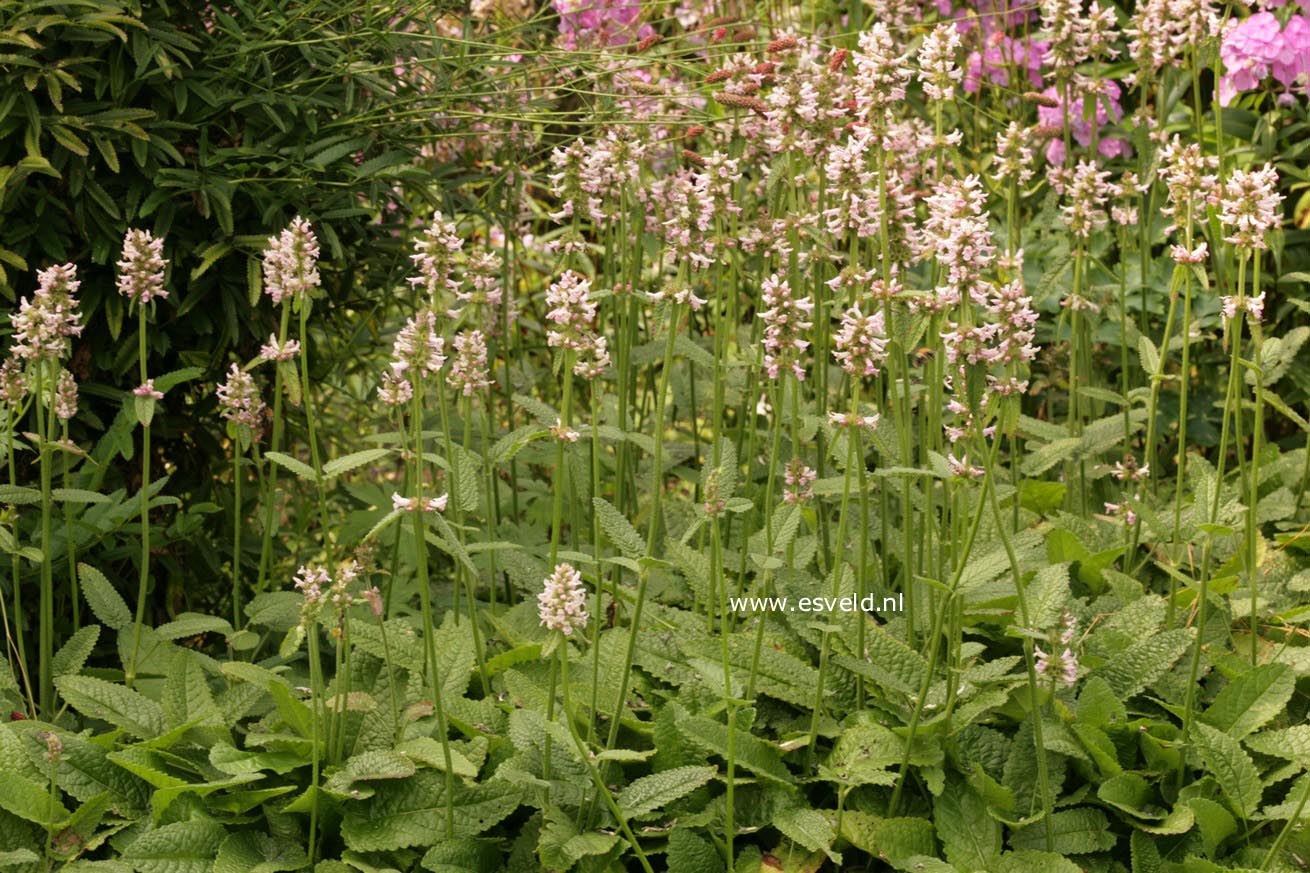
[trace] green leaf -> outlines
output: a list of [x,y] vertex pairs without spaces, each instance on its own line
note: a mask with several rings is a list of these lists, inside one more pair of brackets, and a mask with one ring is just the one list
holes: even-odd
[[356,789],[354,782],[393,779],[403,779],[415,775],[416,767],[410,758],[395,751],[383,749],[376,749],[362,752],[352,757],[324,782],[324,790],[331,794],[344,797],[352,796],[359,798],[371,796],[373,792],[371,788]]
[[913,858],[921,856],[937,855],[933,824],[922,818],[883,818],[855,810],[847,810],[842,817],[841,836],[861,851],[873,856],[886,859],[901,869]]
[[135,736],[145,739],[157,737],[167,729],[167,719],[161,706],[138,692],[114,683],[88,676],[62,676],[55,683],[60,693],[69,704],[84,716],[105,721]]
[[1201,721],[1240,739],[1260,728],[1274,717],[1285,711],[1295,689],[1296,679],[1294,671],[1285,664],[1273,663],[1259,666],[1233,680],[1219,692],[1211,706],[1199,716]]
[[1238,826],[1236,821],[1222,804],[1208,798],[1192,797],[1187,800],[1187,806],[1193,813],[1207,855],[1214,856],[1217,848],[1229,837],[1237,832]]
[[810,851],[817,852],[822,851],[835,863],[840,864],[841,856],[830,849],[836,835],[832,822],[820,811],[805,806],[794,806],[774,816],[773,825],[786,837]]
[[300,845],[288,839],[250,831],[243,831],[226,836],[218,849],[212,873],[279,873],[283,871],[298,870],[308,866],[308,858]]
[[624,556],[635,559],[645,554],[647,547],[645,540],[636,530],[624,515],[604,498],[597,497],[593,499],[593,504],[602,528],[611,541]]
[[[1054,850],[1058,853],[1067,855],[1092,853],[1112,849],[1117,839],[1110,830],[1109,822],[1102,810],[1089,807],[1077,807],[1051,812],[1051,824],[1054,835]],[[1017,829],[1011,835],[1010,843],[1013,848],[1035,850],[1039,847],[1045,848],[1046,823],[1040,821]]]
[[868,655],[866,660],[843,656],[834,657],[835,662],[844,668],[872,679],[883,687],[909,695],[919,695],[927,665],[924,656],[882,629],[874,629],[866,636]]
[[986,803],[970,785],[953,776],[947,782],[946,789],[933,800],[933,821],[947,860],[959,869],[968,870],[990,869],[990,865],[1003,849],[1001,824],[988,814]]
[[197,819],[169,824],[143,834],[129,845],[121,854],[121,860],[129,864],[139,873],[210,873],[226,831],[214,821]]
[[[323,466],[323,473],[325,478],[331,478],[385,458],[391,454],[390,449],[380,448],[375,448],[352,453],[330,461]],[[310,472],[312,477],[312,468]]]
[[1042,851],[1026,850],[1020,850],[1006,853],[994,861],[992,866],[987,869],[987,873],[1084,873],[1084,868],[1059,854]]
[[694,791],[717,776],[717,768],[708,766],[683,766],[639,778],[623,788],[617,799],[621,811],[629,818],[636,818],[658,810]]
[[[736,764],[780,784],[792,785],[792,776],[782,761],[777,747],[745,731],[734,728],[734,745]],[[727,760],[728,750],[728,726],[699,715],[678,722],[677,728],[687,739]]]
[[155,632],[162,638],[170,641],[180,639],[200,636],[207,633],[215,632],[230,635],[234,630],[229,622],[219,617],[192,613],[182,613],[173,620],[155,628]]
[[55,488],[51,490],[52,501],[71,504],[101,504],[110,502],[110,498],[106,495],[93,491],[70,488]]
[[264,453],[264,457],[270,460],[301,478],[310,481],[316,481],[317,478],[312,467],[289,455],[279,452],[268,451]]
[[168,372],[154,380],[155,387],[158,392],[165,393],[180,384],[200,378],[204,375],[204,371],[201,367],[190,366]]
[[1160,355],[1154,344],[1146,335],[1142,334],[1138,339],[1138,351],[1139,361],[1145,373],[1149,376],[1154,376],[1160,369]]
[[32,505],[39,504],[42,499],[42,492],[37,489],[9,484],[2,484],[0,488],[0,503],[15,505]]
[[492,839],[442,839],[438,844],[429,849],[422,859],[421,867],[434,873],[495,873],[502,869],[501,841]]
[[666,858],[669,873],[721,873],[724,869],[723,857],[709,842],[686,827],[676,826],[669,837]]
[[[445,751],[440,742],[433,737],[419,736],[402,741],[396,747],[395,751],[413,760],[442,771],[446,770]],[[471,779],[477,776],[478,767],[473,763],[457,748],[450,748],[451,767],[457,775]]]
[[[435,834],[445,834],[445,775],[432,770],[420,770],[410,779],[379,784],[373,797],[364,802],[347,804],[340,831],[347,845],[356,851],[387,851],[430,843]],[[522,788],[507,782],[494,781],[468,787],[457,782],[452,800],[455,836],[476,836],[492,827],[516,809],[522,797]]]
[[1259,753],[1300,763],[1304,766],[1310,767],[1310,724],[1302,724],[1283,729],[1265,731],[1257,735],[1249,737],[1245,740],[1247,746]]
[[133,616],[126,603],[113,586],[99,570],[85,563],[78,563],[78,576],[83,595],[95,616],[101,623],[112,630],[119,630],[133,623]]
[[49,786],[13,772],[6,772],[0,780],[0,809],[46,828],[52,828],[71,814],[51,793]]
[[1194,745],[1212,776],[1216,779],[1234,811],[1243,819],[1249,819],[1259,807],[1263,786],[1254,764],[1236,739],[1220,730],[1203,723],[1196,723],[1194,727]]
[[1181,628],[1157,634],[1141,641],[1114,656],[1094,673],[1105,681],[1118,699],[1125,700],[1141,692],[1167,673],[1189,647],[1195,636],[1195,630],[1191,628]]
[[55,678],[80,672],[99,638],[100,625],[88,625],[77,631],[60,649],[54,656],[51,662],[51,674]]
[[38,864],[41,859],[33,850],[21,848],[17,849],[0,851],[0,869]]

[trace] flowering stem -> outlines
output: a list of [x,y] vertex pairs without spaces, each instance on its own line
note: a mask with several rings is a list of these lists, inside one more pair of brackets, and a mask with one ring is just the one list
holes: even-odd
[[[23,617],[21,597],[21,569],[19,561],[11,557],[11,571],[12,575],[14,618],[12,639],[9,630],[10,624],[7,615],[3,616],[8,647],[13,651],[17,662],[17,673],[21,675],[26,693],[30,715],[35,718],[38,714],[27,665],[23,628]],[[7,423],[6,451],[10,485],[17,486],[17,478],[15,454],[15,410],[7,404]],[[16,545],[19,540],[18,515],[15,511],[13,529],[13,540]],[[0,601],[0,608],[4,603]]]
[[559,646],[559,668],[562,679],[563,693],[563,720],[577,748],[580,760],[588,769],[598,793],[604,800],[628,841],[645,873],[654,872],[627,819],[623,814],[594,761],[593,756],[580,737],[570,714],[567,643],[561,639]]
[[[1050,789],[1043,732],[1042,717],[1034,655],[1034,643],[1031,637],[1025,635],[1023,643],[1025,664],[1027,670],[1030,701],[1030,714],[1033,731],[1038,780],[1041,794],[1046,848],[1048,852],[1054,851],[1054,834],[1052,816],[1054,805]],[[1024,628],[1031,628],[1031,617],[1022,580],[1021,572],[1011,539],[1007,531],[995,489],[988,490],[996,527],[1009,563],[1020,613],[1020,620]],[[991,468],[995,460],[994,455],[983,454],[988,459],[987,476],[992,477]]]
[[963,542],[961,552],[956,558],[956,564],[943,606],[935,614],[930,638],[928,660],[918,693],[913,700],[913,709],[906,736],[905,749],[888,806],[888,816],[895,816],[898,810],[905,777],[908,773],[911,752],[926,703],[933,675],[938,661],[942,627],[947,605],[955,598],[958,586],[968,562],[986,507],[987,491],[993,487],[991,471],[993,465],[989,462],[986,466],[982,487],[972,520]]
[[308,633],[309,666],[311,677],[311,747],[312,751],[311,768],[311,785],[309,790],[312,794],[308,840],[308,858],[312,865],[316,852],[318,815],[319,811],[318,794],[322,752],[321,745],[321,704],[324,693],[318,625],[316,621],[309,624]]
[[419,594],[424,632],[425,659],[437,722],[438,736],[443,755],[445,786],[444,796],[445,830],[447,839],[454,836],[453,798],[455,789],[453,766],[440,679],[438,675],[435,636],[427,558],[426,524],[423,491],[423,434],[422,430],[423,394],[422,382],[416,378],[411,410],[414,448],[414,470],[413,477],[417,510],[412,512]]
[[[150,541],[149,502],[151,455],[151,427],[148,421],[142,423],[143,430],[141,463],[142,467],[142,478],[140,488],[141,548],[140,557],[138,595],[133,634],[131,656],[125,679],[129,687],[135,681],[141,629],[144,621],[147,590],[149,579]],[[140,379],[143,386],[147,383],[146,343],[147,315],[145,302],[138,302],[138,351]]]
[[[263,497],[265,516],[258,577],[255,591],[260,594],[264,590],[271,564],[273,536],[277,519],[275,502],[277,489],[278,465],[270,461]],[[282,414],[283,388],[283,368],[279,361],[275,365],[272,428],[269,452],[280,452],[284,426]],[[289,300],[283,303],[278,336],[278,347],[285,345],[289,326],[290,306]]]
[[[851,381],[852,391],[850,420],[846,429],[847,451],[843,474],[843,488],[839,514],[836,544],[839,556],[844,555],[852,479],[852,469],[857,462],[859,441],[859,379],[853,377]],[[817,738],[819,721],[823,710],[825,679],[829,652],[830,632],[826,629],[822,632],[818,675],[807,743],[808,754],[812,756]],[[841,583],[845,574],[846,562],[838,559],[830,569],[832,575],[831,594],[835,601],[840,595]],[[863,658],[862,645],[857,656]],[[864,618],[861,613],[859,622],[863,623]]]
[[[42,497],[42,543],[43,553],[39,610],[39,663],[38,667],[40,712],[48,719],[54,717],[51,666],[53,654],[53,617],[52,480],[50,440],[53,429],[53,404],[46,410],[44,387],[45,364],[38,364],[37,399],[36,409],[40,446],[40,481]],[[52,368],[49,375],[53,387],[56,378]]]
[[562,358],[562,397],[560,415],[560,434],[556,434],[556,450],[555,473],[549,564],[553,568],[556,564],[561,535],[565,482],[567,475],[565,464],[565,448],[567,440],[563,436],[571,424],[572,390],[573,374],[572,370],[573,354],[571,350],[565,349]]
[[[1259,579],[1257,547],[1259,543],[1258,509],[1260,482],[1260,458],[1263,434],[1263,380],[1262,357],[1263,334],[1260,322],[1254,315],[1249,323],[1253,346],[1254,406],[1254,419],[1252,428],[1251,463],[1247,502],[1246,524],[1248,581],[1251,601],[1250,608],[1251,659],[1253,667],[1257,664],[1259,639],[1258,608]],[[1260,294],[1260,257],[1253,258],[1253,296]],[[1239,286],[1238,291],[1239,297],[1244,291]],[[1243,257],[1239,272],[1247,258]]]
[[730,648],[730,620],[725,580],[722,573],[722,545],[718,511],[710,517],[711,536],[710,575],[712,580],[717,580],[717,591],[719,599],[721,658],[724,677],[725,717],[727,728],[727,766],[724,834],[726,863],[727,870],[733,869],[735,827],[735,715],[737,707],[732,688]]
[[325,561],[331,574],[333,562],[331,537],[328,525],[326,483],[323,474],[316,433],[316,425],[308,372],[308,350],[307,323],[309,311],[309,300],[307,296],[299,302],[300,370],[302,401],[306,415],[307,437],[309,443],[311,462],[315,478]]
[[[80,629],[80,601],[75,544],[73,534],[73,511],[71,502],[65,500],[63,511],[66,546],[72,607],[73,628],[74,632]],[[62,484],[65,489],[71,489],[71,475],[68,454],[65,450],[62,454]],[[62,429],[62,438],[65,445],[70,443],[68,422],[64,422]]]
[[[1229,438],[1230,414],[1240,430],[1238,400],[1240,364],[1240,340],[1244,310],[1239,308],[1230,322],[1233,343],[1224,405],[1215,482],[1208,519],[1212,525],[1217,520]],[[1197,639],[1192,648],[1189,670],[1189,680],[1186,685],[1180,746],[1186,748],[1189,742],[1194,714],[1194,701],[1200,675],[1202,647],[1207,621],[1212,534],[1208,534],[1202,550],[1196,617]],[[1177,784],[1181,787],[1185,777],[1186,757],[1181,757],[1177,773]],[[1238,287],[1240,291],[1244,281],[1245,260],[1238,264]],[[1169,605],[1173,609],[1173,597]]]
[[[677,331],[681,313],[681,305],[671,301],[665,346],[655,399],[653,468],[652,473],[652,501],[647,534],[646,558],[654,558],[655,537],[660,528],[661,499],[663,488],[663,447],[665,427],[664,418]],[[649,562],[640,569],[634,607],[625,654],[625,659],[606,745],[607,749],[614,747],[621,722],[621,715],[628,690],[649,576]]]
[[[1184,302],[1182,330],[1182,358],[1180,374],[1179,441],[1177,468],[1175,483],[1173,544],[1176,551],[1179,547],[1179,540],[1187,451],[1188,400],[1190,376],[1191,312],[1193,279],[1192,270],[1189,265],[1184,274]],[[1172,627],[1174,617],[1176,585],[1176,576],[1171,575],[1167,622]],[[1192,208],[1189,200],[1187,211],[1185,236],[1187,250],[1192,251]]]

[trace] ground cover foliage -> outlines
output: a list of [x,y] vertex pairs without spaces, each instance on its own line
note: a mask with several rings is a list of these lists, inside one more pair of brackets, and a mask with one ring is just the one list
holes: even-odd
[[606,871],[1296,871],[1310,858],[1307,610],[1310,606],[1307,98],[1310,17],[1302,6],[1169,2],[1009,5],[479,2],[470,7],[235,2],[223,4],[0,3],[0,260],[11,309],[0,376],[5,459],[1,500],[0,869],[116,873]]

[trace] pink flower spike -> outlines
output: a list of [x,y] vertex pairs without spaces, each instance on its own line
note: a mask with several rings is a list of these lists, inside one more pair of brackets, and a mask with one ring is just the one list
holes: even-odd
[[163,393],[155,389],[153,379],[147,379],[144,383],[133,390],[133,394],[139,397],[150,397],[157,400],[164,398]]

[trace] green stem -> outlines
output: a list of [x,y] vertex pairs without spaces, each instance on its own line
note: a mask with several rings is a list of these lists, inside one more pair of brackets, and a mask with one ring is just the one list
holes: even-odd
[[[151,455],[151,427],[149,422],[143,422],[142,453],[141,457],[142,477],[139,491],[140,501],[141,540],[138,594],[132,642],[131,657],[126,674],[126,685],[131,686],[136,679],[141,628],[144,623],[147,591],[150,575],[150,541],[149,502]],[[143,386],[147,381],[146,342],[147,312],[145,303],[138,303],[138,347],[140,382]]]
[[[261,546],[259,571],[255,593],[263,593],[271,566],[273,536],[277,526],[276,499],[279,466],[270,460],[262,496],[262,503],[265,509],[265,520]],[[282,411],[283,395],[283,368],[280,362],[275,362],[272,426],[269,451],[277,453],[281,449],[284,427]],[[290,300],[283,303],[278,336],[278,346],[284,345],[288,334],[290,314]]]
[[412,409],[412,420],[414,451],[414,472],[412,476],[418,508],[412,512],[420,602],[424,633],[425,662],[437,721],[438,738],[441,746],[444,766],[444,812],[445,834],[448,839],[454,836],[453,800],[455,788],[453,766],[440,679],[438,674],[435,635],[427,557],[426,524],[426,511],[424,507],[423,458],[423,390],[421,382],[415,385]]

